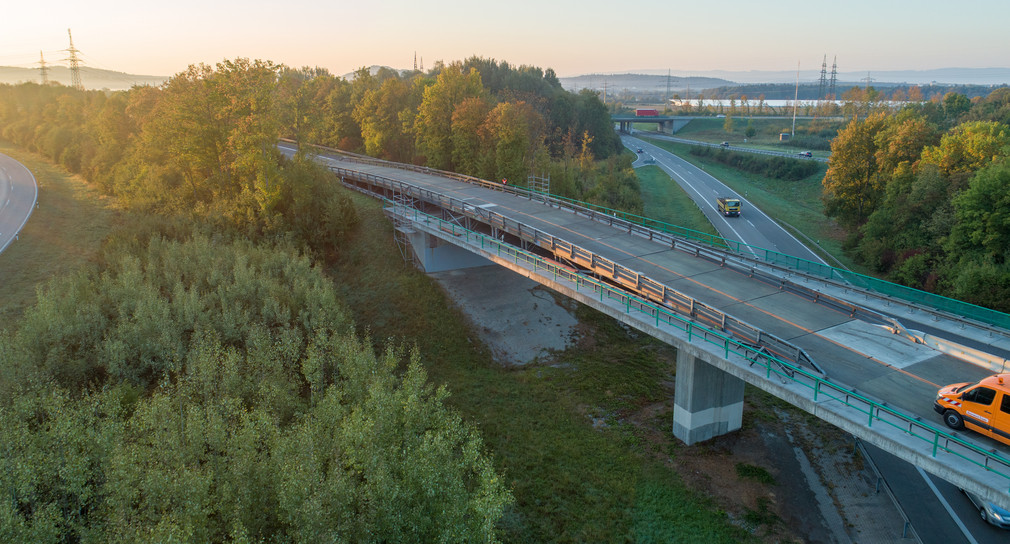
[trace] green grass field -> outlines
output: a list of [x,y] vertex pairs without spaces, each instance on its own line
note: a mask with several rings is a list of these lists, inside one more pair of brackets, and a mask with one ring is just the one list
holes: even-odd
[[663,170],[656,166],[647,166],[636,169],[645,207],[644,216],[675,225],[710,234],[719,235],[715,229],[681,187],[675,182]]
[[5,143],[0,143],[0,152],[16,159],[32,171],[39,186],[38,205],[18,237],[0,256],[0,330],[17,320],[27,306],[35,301],[36,287],[51,277],[77,268],[93,257],[112,228],[116,215],[106,200],[80,180],[38,156],[13,147]]

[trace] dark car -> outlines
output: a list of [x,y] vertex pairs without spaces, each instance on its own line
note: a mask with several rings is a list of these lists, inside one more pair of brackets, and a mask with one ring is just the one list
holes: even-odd
[[812,153],[809,151],[802,151],[798,153],[799,156],[808,158],[812,157]]
[[637,153],[642,154],[640,153],[644,153],[644,150],[641,148],[637,148]]

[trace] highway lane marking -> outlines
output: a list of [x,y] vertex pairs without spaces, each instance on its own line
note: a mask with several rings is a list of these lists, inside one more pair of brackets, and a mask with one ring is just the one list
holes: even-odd
[[919,474],[923,478],[938,500],[954,521],[970,544],[978,544],[971,533],[961,520],[955,513],[952,508],[940,492],[927,474],[918,466],[914,465]]
[[[675,171],[672,166],[669,167],[671,175],[675,175],[694,191],[707,205],[712,212],[721,216],[711,202],[711,199],[704,197],[695,185],[691,183],[683,176]],[[747,248],[756,258],[758,255],[751,246],[752,245],[746,243],[738,231],[729,224],[729,222],[722,219],[726,227],[733,232],[734,235],[745,244],[747,245]],[[666,166],[664,162],[660,160],[660,163]],[[720,193],[716,192],[714,193],[717,195]]]
[[[669,155],[695,169],[702,175],[706,176],[720,185],[726,187],[724,183],[719,180],[703,169],[695,167],[683,159],[670,152],[659,148]],[[774,220],[758,208],[754,206],[745,197],[740,199],[758,213],[774,224]],[[790,232],[784,229],[781,229],[783,233],[796,242],[800,247],[808,247],[799,240]],[[827,265],[827,263],[815,252],[808,249],[817,262]],[[742,242],[746,243],[741,236],[737,235]],[[784,156],[791,156],[790,153]]]
[[[794,327],[799,330],[822,339],[852,353],[911,378],[938,388],[941,386],[906,370],[858,351],[833,339],[827,337],[817,332],[769,311],[758,307],[748,302],[705,284],[693,278],[608,243],[598,240],[594,240],[598,243],[615,251],[640,260],[696,285],[711,292],[716,293],[747,307],[751,308],[771,318]],[[552,226],[563,231],[569,232],[583,239],[590,239],[583,234],[570,228],[548,221],[541,217],[536,217],[503,204],[498,204],[498,206],[517,214]],[[452,188],[443,188],[442,190],[459,196],[463,191]],[[829,308],[829,310],[845,315],[839,310]],[[457,182],[469,188],[471,186],[462,182]],[[483,199],[479,199],[490,204],[495,204]],[[467,195],[471,198],[478,198],[471,195]]]

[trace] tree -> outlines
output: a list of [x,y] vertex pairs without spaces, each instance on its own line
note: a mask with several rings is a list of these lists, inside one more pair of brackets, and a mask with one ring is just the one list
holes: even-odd
[[825,211],[829,216],[837,218],[843,225],[851,228],[863,223],[875,207],[884,187],[884,181],[878,174],[876,136],[885,126],[885,114],[877,112],[863,121],[853,120],[847,127],[840,131],[831,144],[832,153],[823,183],[823,200],[825,204]]
[[942,101],[944,113],[949,120],[956,121],[962,115],[969,111],[971,104],[970,100],[962,94],[954,92],[948,92],[943,97]]
[[457,107],[452,116],[452,144],[453,160],[458,172],[487,179],[492,179],[496,177],[492,164],[489,139],[490,135],[485,133],[485,127],[491,107],[486,100],[480,97],[473,97],[465,100]]
[[942,137],[939,145],[927,147],[922,153],[922,162],[936,165],[948,176],[958,173],[967,174],[985,167],[998,158],[1006,156],[1010,151],[1010,132],[1005,125],[989,121],[973,121],[960,124]]
[[949,253],[953,255],[979,255],[987,261],[997,264],[1006,264],[1006,251],[1010,244],[1010,167],[1005,160],[978,171],[972,179],[967,189],[953,199],[957,221],[951,233],[949,244]]
[[413,133],[406,131],[402,121],[402,113],[416,108],[416,104],[411,103],[411,95],[410,82],[394,77],[385,80],[379,88],[367,91],[354,109],[353,116],[361,127],[361,133],[364,140],[366,153],[373,156],[401,162],[410,162],[413,157]]
[[435,83],[426,87],[415,122],[416,144],[419,152],[425,157],[428,166],[439,169],[452,170],[454,165],[452,158],[452,116],[457,106],[468,98],[480,97],[484,91],[480,75],[473,67],[464,75],[461,63],[453,63],[440,72]]

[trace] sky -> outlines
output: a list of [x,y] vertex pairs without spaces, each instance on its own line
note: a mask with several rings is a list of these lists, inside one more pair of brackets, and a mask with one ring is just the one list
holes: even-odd
[[1010,37],[1004,28],[1010,18],[1010,3],[1005,0],[847,0],[843,2],[776,0],[760,2],[737,0],[640,0],[628,2],[593,0],[512,0],[495,2],[476,0],[291,0],[284,2],[257,0],[51,0],[47,2],[12,0],[0,12],[0,66],[37,67],[41,52],[49,64],[66,64],[69,28],[86,66],[142,75],[172,76],[193,64],[211,64],[241,57],[266,60],[294,67],[322,67],[339,76],[371,64],[412,69],[415,56],[426,70],[439,60],[447,63],[475,56],[554,70],[558,76],[670,70],[673,74],[702,75],[706,71],[795,70],[798,62],[803,69],[819,71],[825,54],[829,68],[836,57],[839,71],[871,71],[1010,67]]

